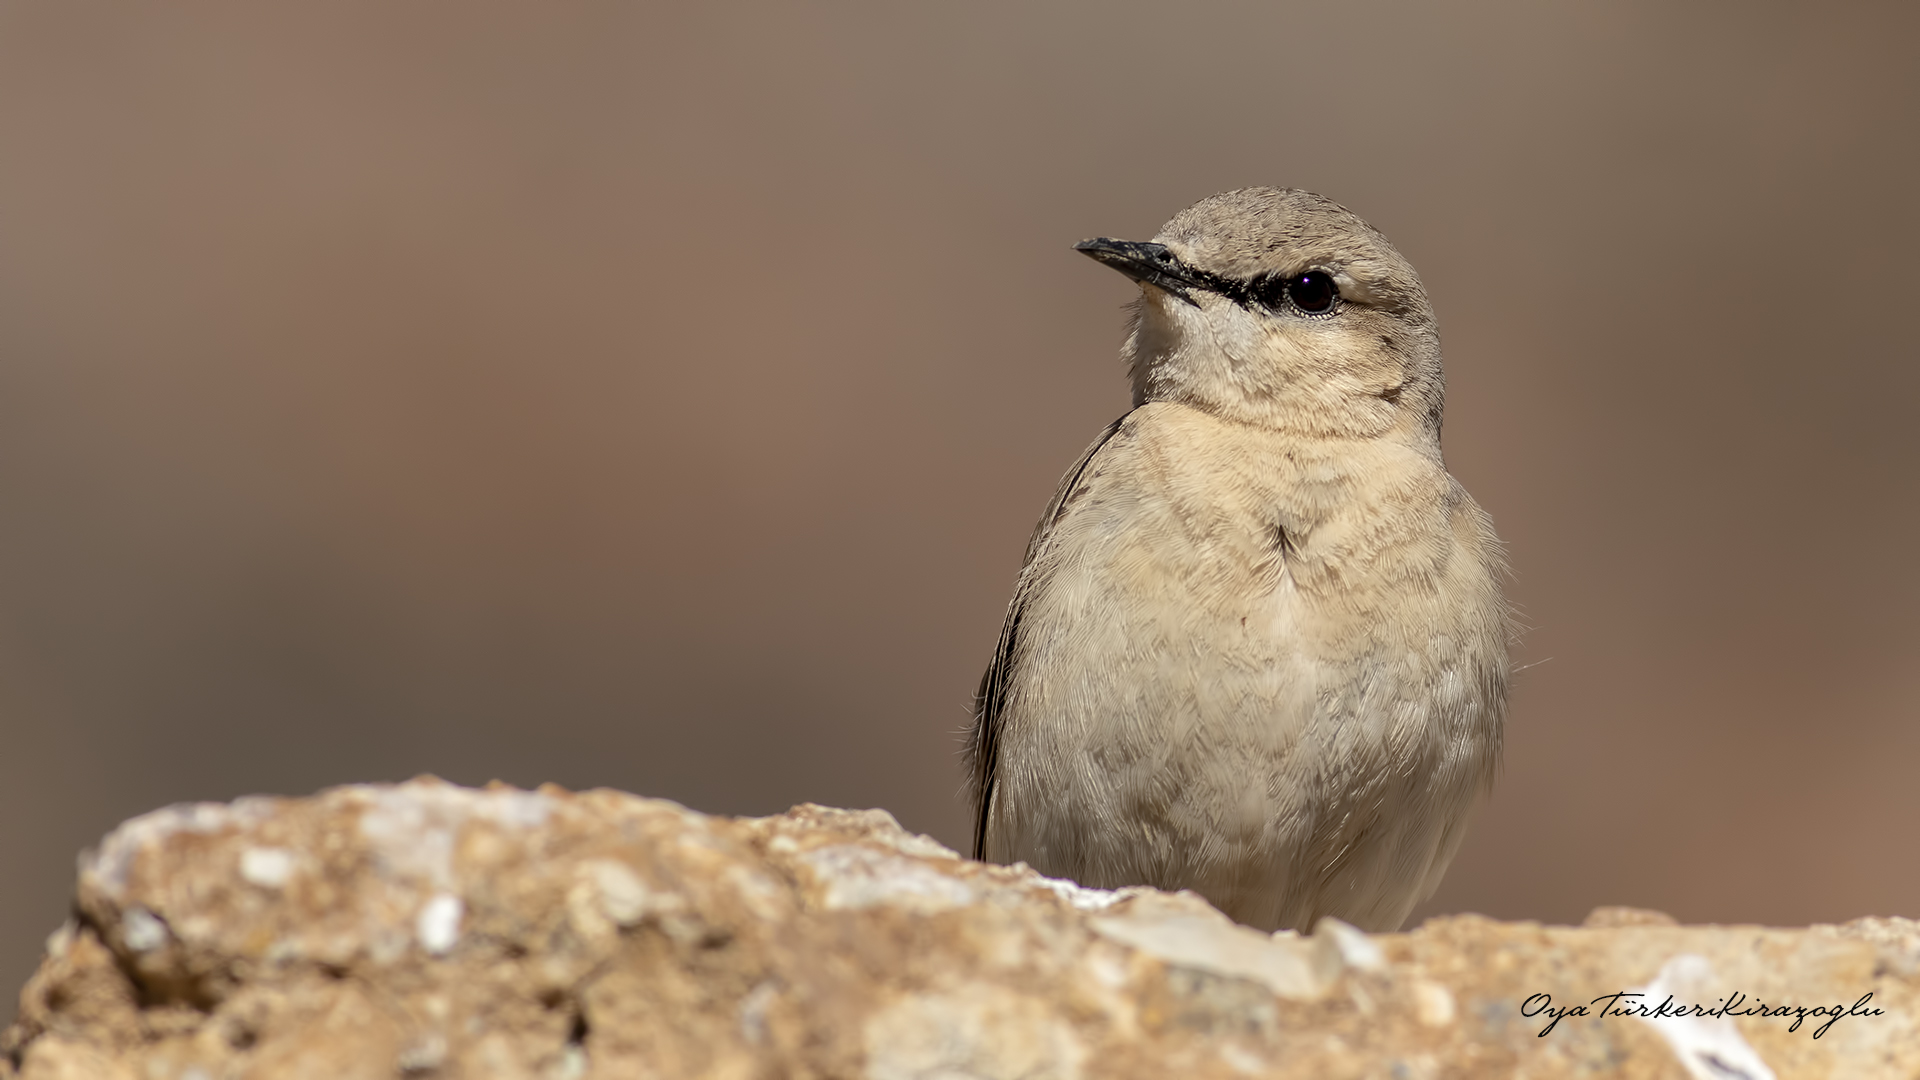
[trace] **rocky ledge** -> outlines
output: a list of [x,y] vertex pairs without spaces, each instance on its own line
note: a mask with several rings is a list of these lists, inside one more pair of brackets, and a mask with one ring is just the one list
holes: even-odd
[[1454,916],[1403,934],[1367,935],[1328,920],[1307,937],[1238,928],[1192,894],[1088,890],[1026,870],[978,864],[900,828],[887,813],[803,806],[778,817],[728,820],[617,792],[462,788],[428,779],[390,787],[345,787],[313,797],[171,807],[126,823],[83,859],[73,920],[56,932],[0,1044],[0,1080],[224,1080],[228,1078],[761,1077],[977,1078],[1286,1076],[1291,1077],[1909,1077],[1920,1074],[1920,923],[1890,918],[1799,930],[1679,925],[1654,913],[1605,908],[1580,929]]

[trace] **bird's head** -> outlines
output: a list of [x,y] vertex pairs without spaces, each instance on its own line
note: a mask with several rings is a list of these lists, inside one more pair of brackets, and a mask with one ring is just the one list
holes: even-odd
[[1141,283],[1142,293],[1125,347],[1137,404],[1166,401],[1183,403],[1241,422],[1318,437],[1351,438],[1399,437],[1437,455],[1444,384],[1437,331],[1425,293],[1412,267],[1380,234],[1343,206],[1298,189],[1250,188],[1212,196],[1179,213],[1148,243],[1094,238],[1076,248]]

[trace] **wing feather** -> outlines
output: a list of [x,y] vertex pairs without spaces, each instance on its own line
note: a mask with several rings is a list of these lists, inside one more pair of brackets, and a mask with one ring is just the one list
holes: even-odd
[[996,779],[998,740],[1013,672],[1022,613],[1035,582],[1031,573],[1037,555],[1080,487],[1082,478],[1098,453],[1119,430],[1126,419],[1124,415],[1106,427],[1066,473],[1032,534],[992,661],[984,673],[976,695],[973,720],[967,739],[966,751],[969,767],[969,790],[974,801],[975,823],[973,854],[976,859],[984,857],[986,834]]

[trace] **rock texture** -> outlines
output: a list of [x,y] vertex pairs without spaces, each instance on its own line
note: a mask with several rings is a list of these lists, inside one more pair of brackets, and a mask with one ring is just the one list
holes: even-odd
[[[907,1080],[1212,1077],[1910,1077],[1920,1074],[1920,924],[1894,918],[1806,930],[1677,926],[1659,914],[1607,908],[1585,929],[1451,917],[1406,934],[1372,936],[1329,922],[1310,936],[1265,935],[1233,925],[1191,894],[1089,891],[1027,871],[969,862],[879,813],[802,806],[780,817],[732,821],[617,792],[470,790],[424,779],[395,787],[349,787],[306,799],[174,807],[126,823],[83,860],[73,921],[55,933],[0,1047],[2,1080],[223,1080],[227,1078],[832,1077]],[[1635,989],[1712,1009],[1737,991],[1739,1006],[1839,1007],[1842,1017],[1753,1016],[1644,1019],[1601,1015],[1592,998]],[[1559,1007],[1586,1005],[1541,1036]]]

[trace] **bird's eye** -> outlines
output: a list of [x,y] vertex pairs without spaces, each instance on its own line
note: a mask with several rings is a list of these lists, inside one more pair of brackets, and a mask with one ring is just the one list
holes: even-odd
[[1288,279],[1286,285],[1287,296],[1298,309],[1307,314],[1324,314],[1332,310],[1339,295],[1337,285],[1329,274],[1323,271],[1313,270]]

